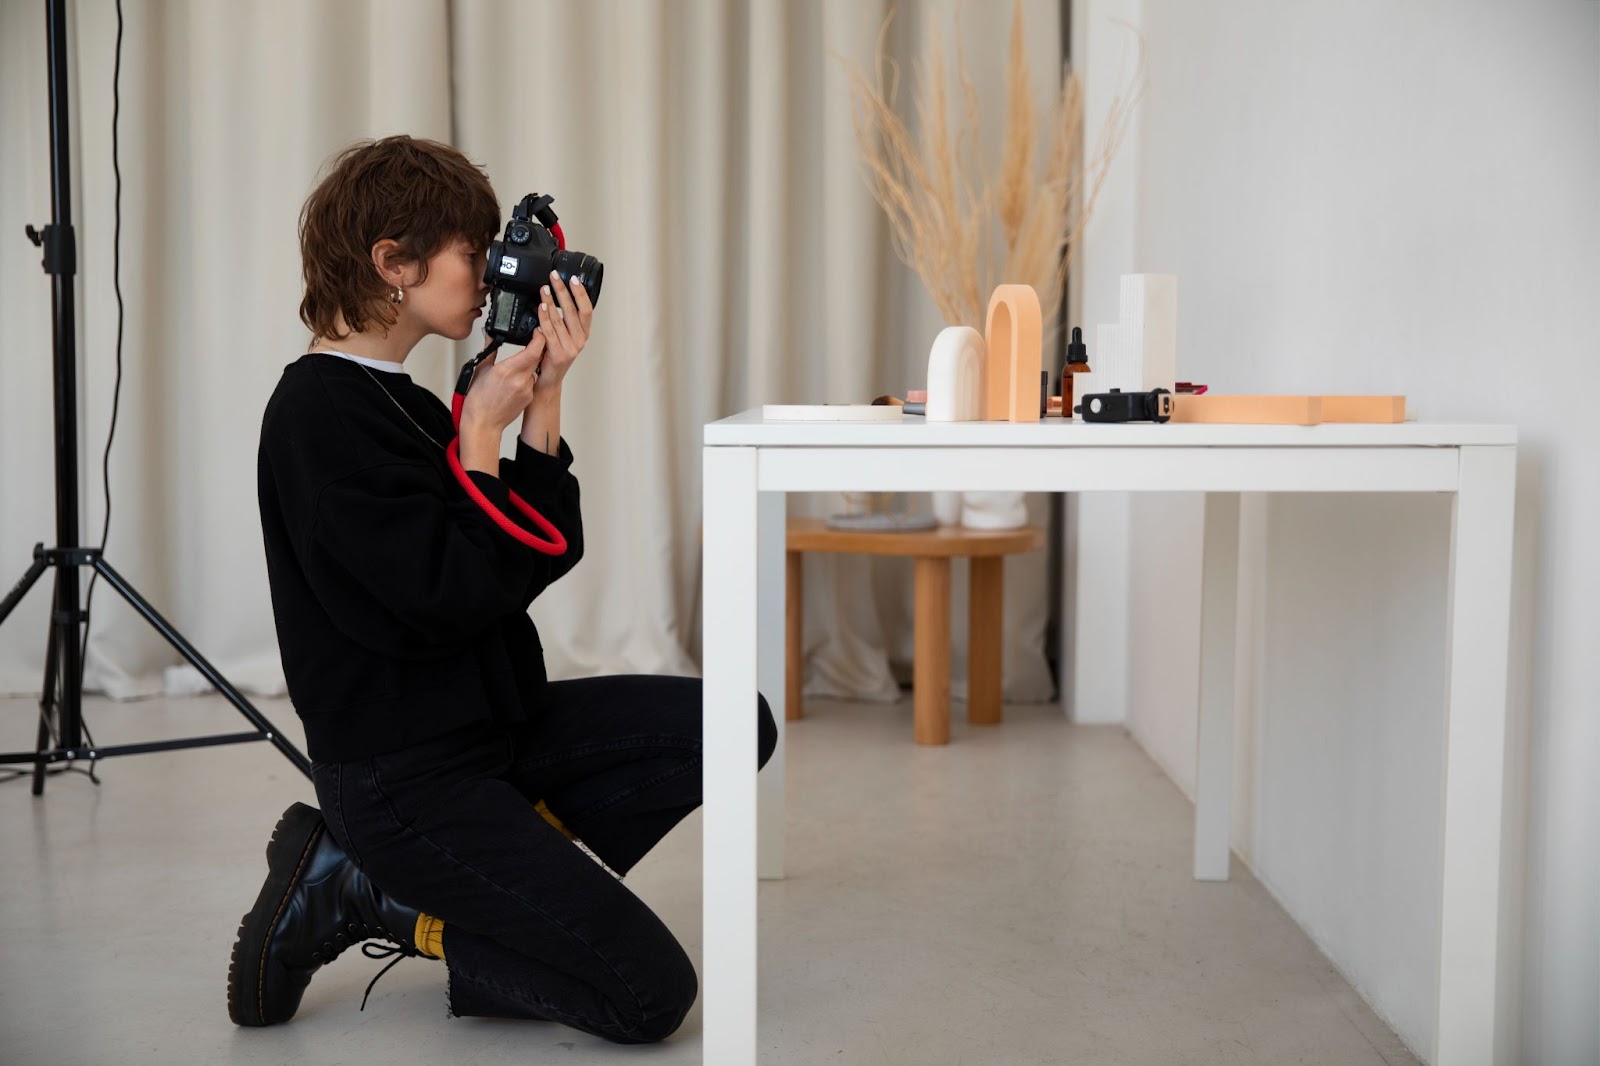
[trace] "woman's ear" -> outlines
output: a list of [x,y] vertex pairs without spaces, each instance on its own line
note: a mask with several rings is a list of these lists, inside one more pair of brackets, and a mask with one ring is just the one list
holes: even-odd
[[375,243],[371,249],[371,261],[386,286],[408,286],[414,284],[416,272],[414,264],[406,257],[400,243],[392,239],[384,239]]

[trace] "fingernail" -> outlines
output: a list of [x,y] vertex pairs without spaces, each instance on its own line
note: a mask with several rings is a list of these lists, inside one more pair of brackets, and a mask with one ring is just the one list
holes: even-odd
[[559,272],[553,269],[550,273],[550,277],[554,280],[559,281]]
[[542,287],[541,291],[543,296],[548,297],[551,295],[551,288],[547,285]]

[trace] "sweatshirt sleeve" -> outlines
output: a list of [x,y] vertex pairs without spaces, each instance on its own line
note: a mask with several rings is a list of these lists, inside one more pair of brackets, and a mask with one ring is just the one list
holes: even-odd
[[[357,470],[323,487],[317,496],[302,552],[306,575],[318,598],[340,629],[359,643],[383,654],[431,657],[450,654],[514,611],[526,609],[526,591],[549,566],[546,557],[505,534],[458,486],[444,484],[436,470],[410,463],[384,463]],[[467,475],[506,515],[514,514],[504,481],[475,470]]]
[[[551,456],[530,446],[518,437],[514,459],[501,458],[501,480],[556,526],[567,540],[568,551],[560,556],[539,556],[540,563],[523,591],[521,606],[525,609],[542,591],[575,567],[583,555],[583,534],[578,479],[569,471],[574,457],[565,438],[558,441],[558,455]],[[507,509],[506,513],[526,527],[532,525],[521,512]]]

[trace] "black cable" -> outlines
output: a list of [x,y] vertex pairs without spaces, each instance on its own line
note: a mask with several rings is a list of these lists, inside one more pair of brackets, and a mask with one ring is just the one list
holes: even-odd
[[[113,407],[102,463],[103,488],[105,507],[100,552],[102,557],[108,542],[112,502],[110,489],[109,461],[119,413],[122,378],[122,361],[125,309],[120,282],[120,243],[122,220],[122,177],[120,167],[120,76],[123,50],[124,20],[122,0],[116,0],[117,27],[113,79],[112,154],[114,181],[113,283],[117,309],[117,323],[115,353],[116,368],[113,395]],[[86,663],[90,629],[93,616],[91,611],[93,594],[99,574],[98,569],[91,575],[85,602],[85,625],[79,663]],[[85,719],[83,729],[91,749],[96,745]],[[94,760],[91,760],[89,773],[93,779]]]

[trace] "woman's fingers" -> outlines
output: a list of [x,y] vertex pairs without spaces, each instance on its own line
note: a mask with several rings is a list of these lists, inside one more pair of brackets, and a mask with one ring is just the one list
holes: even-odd
[[560,319],[569,336],[575,342],[574,349],[580,349],[587,338],[587,330],[567,284],[563,282],[557,272],[551,271],[551,285],[563,313]]
[[547,347],[546,338],[535,331],[528,345],[524,350],[532,349],[536,349],[539,354],[543,353]]
[[593,304],[585,288],[579,279],[575,275],[570,281],[570,286],[578,311],[578,316],[585,339],[589,335],[594,311]]
[[574,343],[568,324],[558,311],[555,297],[552,293],[551,286],[542,287],[541,316],[548,328],[548,335],[556,350],[565,358],[570,358],[575,355],[579,345]]
[[532,338],[521,354],[530,354],[530,360],[527,370],[527,376],[526,381],[530,386],[537,381],[549,346],[546,337],[536,329]]
[[487,382],[497,391],[506,391],[514,398],[532,389],[536,381],[546,346],[545,339],[536,329],[528,344],[518,351],[500,358],[504,348],[490,354],[478,367],[478,375],[495,378],[494,382]]
[[[529,342],[519,351],[505,358],[504,363],[512,372],[527,373],[538,364],[545,347],[546,338],[536,329]],[[498,353],[488,358],[494,359]]]

